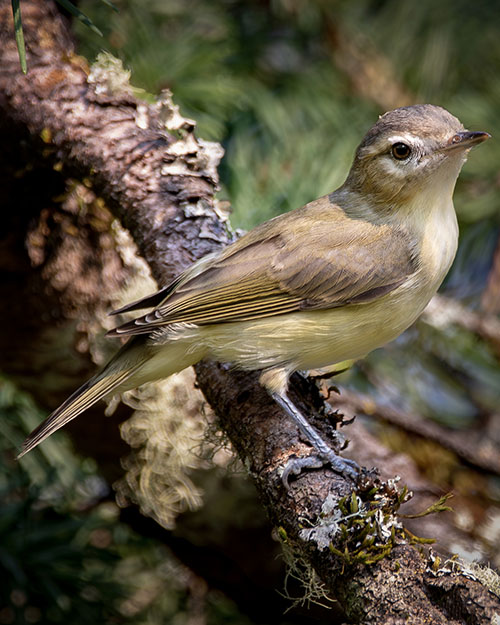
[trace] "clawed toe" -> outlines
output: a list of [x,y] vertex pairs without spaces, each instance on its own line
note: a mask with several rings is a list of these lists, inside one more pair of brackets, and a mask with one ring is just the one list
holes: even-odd
[[360,466],[353,460],[343,458],[332,452],[324,455],[316,454],[304,457],[295,457],[290,459],[284,468],[282,475],[282,482],[287,491],[289,488],[289,476],[298,476],[303,470],[312,469],[319,469],[328,464],[334,471],[351,479],[357,480],[361,470]]

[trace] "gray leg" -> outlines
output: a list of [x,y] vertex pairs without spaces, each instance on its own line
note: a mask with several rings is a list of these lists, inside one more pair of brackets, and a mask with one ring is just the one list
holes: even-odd
[[303,468],[319,468],[326,464],[330,464],[334,471],[353,479],[357,478],[359,474],[360,468],[358,464],[352,460],[342,458],[331,449],[328,445],[302,414],[285,393],[280,394],[275,392],[271,392],[271,396],[276,402],[294,421],[302,433],[309,441],[317,452],[317,456],[302,458],[298,458],[289,462],[285,468],[282,478],[285,487],[288,488],[288,478],[290,474],[299,474]]

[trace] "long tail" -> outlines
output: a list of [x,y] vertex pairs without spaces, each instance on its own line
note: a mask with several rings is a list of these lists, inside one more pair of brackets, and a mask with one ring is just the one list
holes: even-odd
[[121,386],[143,366],[144,358],[114,371],[112,365],[118,361],[121,355],[122,362],[125,349],[131,342],[130,340],[101,372],[90,379],[79,388],[67,399],[32,432],[24,442],[18,459],[25,455],[53,433],[86,410],[95,403]]

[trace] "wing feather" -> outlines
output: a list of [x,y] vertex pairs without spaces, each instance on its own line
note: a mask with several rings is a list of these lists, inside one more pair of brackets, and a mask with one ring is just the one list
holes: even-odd
[[249,320],[302,310],[325,309],[373,300],[397,288],[417,269],[415,245],[404,230],[388,225],[350,218],[326,197],[291,213],[283,215],[253,230],[221,253],[195,265],[191,273],[187,270],[173,288],[165,289],[166,295],[160,303],[155,295],[145,299],[158,304],[154,310],[111,331],[112,336],[148,333],[159,327],[176,323],[210,324]]

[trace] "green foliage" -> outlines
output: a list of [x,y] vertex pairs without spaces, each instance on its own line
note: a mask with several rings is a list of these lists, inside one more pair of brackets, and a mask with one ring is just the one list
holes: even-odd
[[[140,0],[121,0],[118,14],[108,14],[96,0],[87,0],[81,5],[105,33],[104,45],[132,69],[133,82],[156,94],[163,87],[171,88],[184,113],[198,121],[200,135],[222,142],[227,151],[221,170],[224,196],[232,200],[234,225],[248,228],[271,216],[297,206],[335,188],[344,179],[357,141],[380,112],[380,106],[352,87],[353,76],[336,62],[338,32],[369,59],[371,51],[385,58],[394,74],[391,80],[411,95],[415,102],[428,101],[448,107],[473,128],[486,129],[497,136],[500,124],[495,107],[500,86],[497,70],[500,51],[496,3],[442,2],[401,3],[397,0],[324,3],[319,0],[278,0],[270,4],[235,0]],[[494,179],[500,150],[491,142],[476,152],[461,177],[457,206],[462,219],[469,221],[498,217]],[[83,54],[93,59],[104,43],[81,29]],[[371,79],[376,90],[379,67],[374,64]]]
[[[297,206],[333,189],[341,183],[351,160],[353,148],[366,126],[366,120],[376,116],[376,108],[368,102],[360,104],[349,90],[347,79],[333,68],[321,43],[313,41],[313,25],[320,23],[311,12],[298,23],[282,9],[270,12],[263,6],[233,1],[205,2],[198,0],[187,2],[129,2],[120,5],[120,13],[101,21],[103,11],[94,3],[85,4],[85,10],[104,26],[107,45],[112,53],[120,56],[132,70],[133,82],[154,93],[167,86],[171,89],[184,114],[197,120],[201,136],[222,142],[227,152],[220,172],[223,184],[222,196],[230,198],[233,208],[233,224],[247,229],[269,217]],[[102,43],[87,35],[81,51],[92,59]]]
[[[0,623],[23,625],[27,623],[86,625],[116,625],[120,623],[158,625],[175,621],[179,625],[191,623],[190,588],[194,577],[171,556],[163,545],[139,536],[119,521],[119,511],[105,482],[98,476],[93,462],[80,460],[73,454],[67,441],[60,434],[55,445],[40,447],[18,462],[14,458],[14,453],[27,433],[43,416],[28,395],[21,393],[7,380],[0,377],[0,580]],[[234,625],[248,625],[247,619],[239,614],[236,607],[220,594],[207,592],[204,612],[208,623],[230,623]]]
[[15,35],[18,52],[22,71],[25,75],[27,73],[26,54],[25,48],[21,13],[19,0],[12,0],[12,8],[13,14]]
[[[116,602],[118,598],[124,595],[125,587],[110,575],[118,559],[118,553],[111,549],[103,549],[92,545],[92,532],[110,532],[111,528],[96,513],[88,518],[73,518],[41,504],[40,499],[41,491],[30,488],[28,476],[19,469],[16,476],[11,476],[9,488],[0,493],[3,502],[0,523],[0,564],[4,581],[0,590],[0,604],[10,608],[3,608],[4,622],[21,623],[41,621],[50,623],[65,622],[83,623],[110,622],[117,616]],[[14,615],[5,620],[6,613]]]
[[[11,0],[13,14],[15,35],[21,68],[24,74],[27,74],[27,69],[26,53],[21,15],[20,0]],[[56,0],[64,9],[79,19],[85,26],[89,28],[98,35],[102,37],[102,33],[86,14],[79,10],[77,6],[68,0]],[[99,0],[116,11],[118,10],[114,4],[109,0]]]
[[0,589],[0,620],[5,623],[49,623],[72,622],[77,623],[116,622],[118,599],[124,596],[126,587],[113,574],[119,555],[112,539],[114,518],[106,518],[106,507],[98,507],[87,515],[77,515],[78,507],[91,507],[102,487],[88,467],[82,466],[71,454],[68,446],[61,446],[57,455],[52,459],[48,452],[35,454],[26,462],[16,462],[11,453],[14,444],[17,448],[25,433],[21,424],[38,419],[41,415],[27,395],[18,393],[12,384],[2,379],[0,383],[0,411],[1,415],[0,462],[0,574],[3,581]]
[[79,19],[85,26],[89,28],[98,35],[102,36],[101,32],[93,22],[69,0],[56,0],[64,9]]

